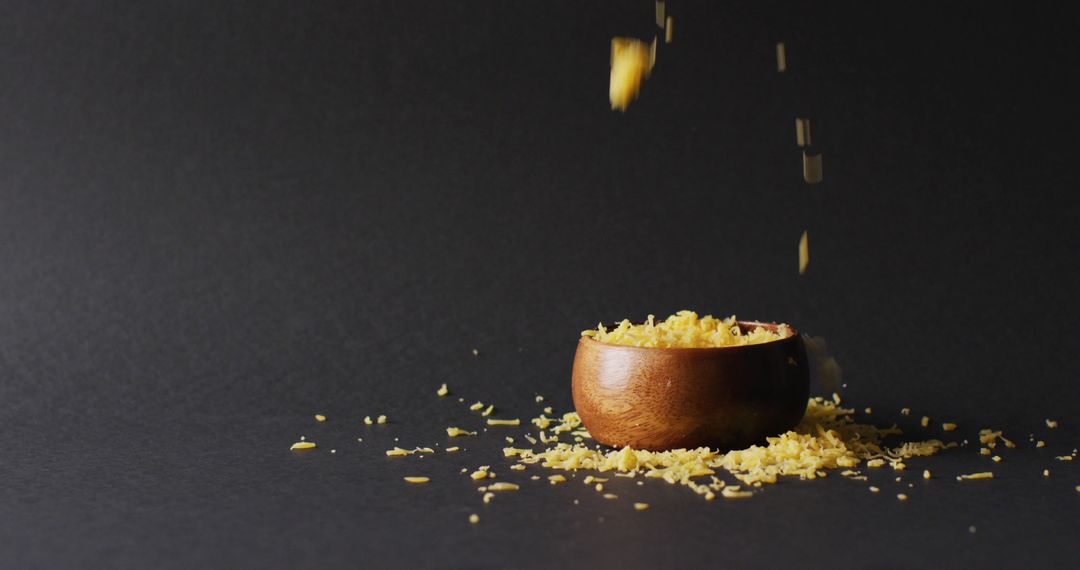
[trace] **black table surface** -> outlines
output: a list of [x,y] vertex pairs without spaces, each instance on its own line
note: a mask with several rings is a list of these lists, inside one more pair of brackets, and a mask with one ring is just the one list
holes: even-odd
[[[611,37],[656,35],[652,2],[366,2],[281,0],[266,2],[6,2],[0,27],[0,565],[6,568],[307,568],[1073,567],[1080,552],[1080,463],[1055,460],[1080,445],[1078,278],[1078,91],[1073,87],[1080,51],[1073,19],[1041,8],[931,3],[668,2],[675,41],[659,45],[656,69],[627,113],[611,112],[606,94]],[[909,471],[868,470],[870,480],[784,480],[747,500],[706,502],[680,485],[612,479],[608,501],[576,478],[559,487],[528,479],[547,470],[512,471],[499,450],[528,428],[497,428],[460,442],[446,438],[445,426],[483,427],[469,402],[494,402],[501,417],[534,417],[539,393],[558,411],[571,410],[570,367],[579,331],[601,321],[683,310],[789,322],[825,339],[843,367],[843,399],[881,425],[899,424],[911,438],[974,439],[979,428],[1000,429],[1018,444],[995,465],[970,445],[909,462]],[[481,465],[523,486],[485,505],[461,469]],[[813,148],[823,156],[823,183],[804,184],[794,118],[810,117]],[[432,457],[387,458],[383,452],[393,446],[440,446]],[[796,272],[796,243],[807,229],[812,260],[805,276]],[[320,446],[307,453],[288,451],[302,434]],[[986,470],[994,480],[957,482],[955,475]],[[776,70],[777,41],[786,43],[788,71]],[[388,425],[363,426],[362,416],[388,414]],[[411,473],[431,476],[427,486],[403,483]],[[961,427],[942,435],[943,420]]]

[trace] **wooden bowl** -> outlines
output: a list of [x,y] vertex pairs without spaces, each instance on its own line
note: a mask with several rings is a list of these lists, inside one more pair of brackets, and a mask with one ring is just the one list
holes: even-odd
[[[718,348],[646,348],[603,343],[583,336],[578,344],[572,372],[573,400],[582,422],[597,442],[613,447],[631,446],[636,449],[663,450],[704,446],[723,449],[741,448],[790,429],[800,421],[805,412],[809,393],[809,375],[805,348],[799,333],[791,328],[792,336],[768,343]],[[758,327],[777,331],[778,324],[747,321],[736,322],[745,331]]]

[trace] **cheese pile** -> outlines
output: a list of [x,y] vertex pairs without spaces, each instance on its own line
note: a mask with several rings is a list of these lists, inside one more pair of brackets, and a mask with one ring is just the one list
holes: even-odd
[[780,325],[778,333],[759,327],[744,332],[737,323],[734,315],[723,320],[709,315],[701,317],[694,311],[682,310],[657,324],[654,315],[649,315],[644,324],[634,324],[625,319],[609,331],[601,322],[596,329],[585,330],[581,334],[605,343],[641,347],[672,348],[711,348],[755,344],[779,340],[791,336],[791,329],[786,325]]
[[[588,469],[603,472],[612,471],[628,476],[644,475],[687,486],[707,499],[713,499],[718,491],[727,498],[741,498],[746,493],[712,476],[720,469],[726,470],[743,483],[752,487],[775,482],[782,476],[797,476],[801,479],[825,478],[827,470],[844,469],[844,476],[864,478],[859,472],[850,470],[865,461],[872,468],[889,464],[895,470],[905,469],[903,460],[911,457],[932,455],[943,449],[958,445],[934,439],[906,443],[892,448],[882,445],[883,437],[902,433],[898,427],[882,428],[854,422],[854,410],[840,407],[836,402],[817,397],[809,400],[805,417],[795,429],[766,440],[766,445],[724,452],[708,448],[685,449],[657,452],[624,448],[607,452],[580,444],[557,443],[548,449],[536,452],[530,449],[504,448],[504,456],[519,458],[518,462],[562,470]],[[573,429],[577,414],[567,414],[564,430]],[[700,483],[693,479],[710,476],[709,483]]]

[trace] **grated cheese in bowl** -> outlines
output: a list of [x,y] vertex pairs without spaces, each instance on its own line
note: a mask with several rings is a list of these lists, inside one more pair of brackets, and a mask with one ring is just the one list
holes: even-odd
[[657,323],[654,315],[649,315],[643,324],[633,324],[626,318],[609,331],[601,322],[596,329],[584,330],[581,335],[604,343],[640,347],[671,348],[712,348],[756,344],[779,340],[791,336],[792,330],[786,325],[780,325],[778,333],[759,327],[745,332],[736,321],[735,315],[722,320],[709,315],[701,317],[694,311],[682,310]]

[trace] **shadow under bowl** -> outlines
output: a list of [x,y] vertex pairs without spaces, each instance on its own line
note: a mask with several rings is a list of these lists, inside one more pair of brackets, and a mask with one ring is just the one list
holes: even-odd
[[[765,437],[780,434],[794,427],[805,413],[809,391],[809,374],[805,346],[799,333],[791,328],[791,336],[775,341],[751,345],[709,348],[654,348],[617,345],[582,337],[578,344],[572,372],[573,400],[582,422],[595,440],[607,446],[652,450],[706,447],[725,449],[740,448],[763,441]],[[774,331],[780,329],[778,324],[749,321],[736,321],[744,332],[760,327]]]

